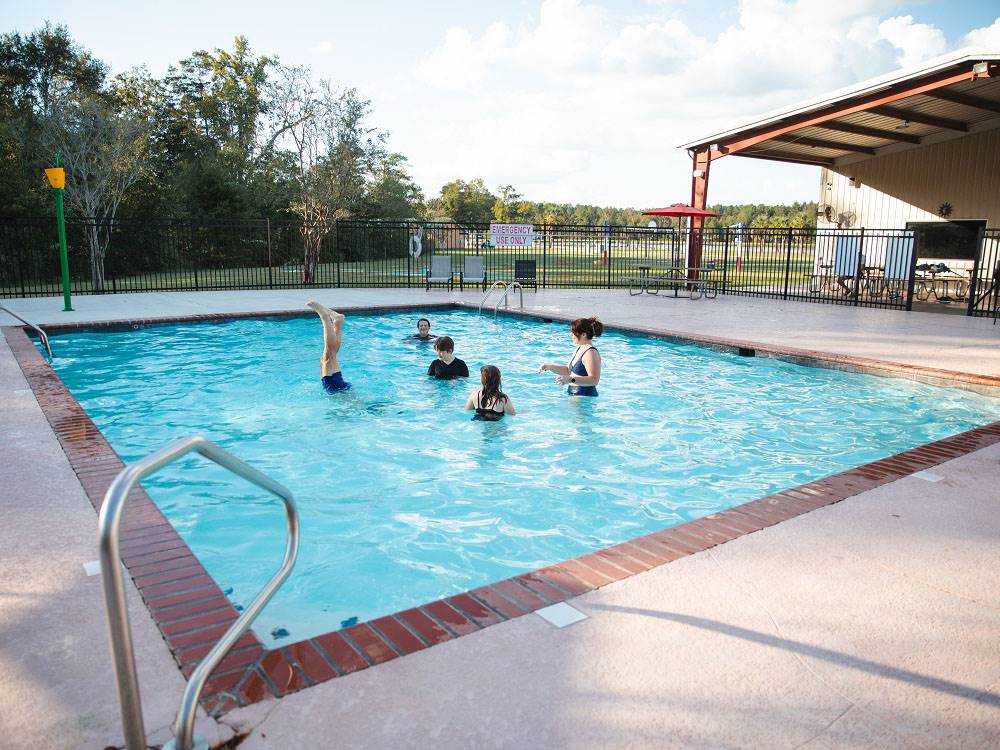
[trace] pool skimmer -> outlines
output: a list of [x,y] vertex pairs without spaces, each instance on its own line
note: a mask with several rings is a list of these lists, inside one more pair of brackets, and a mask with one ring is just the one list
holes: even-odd
[[588,618],[586,614],[566,603],[562,602],[536,610],[535,613],[555,627],[562,628]]

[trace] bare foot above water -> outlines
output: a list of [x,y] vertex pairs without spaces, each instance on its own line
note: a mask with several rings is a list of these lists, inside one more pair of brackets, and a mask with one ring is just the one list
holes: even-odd
[[331,311],[330,309],[315,301],[308,301],[307,306],[309,307],[322,317],[331,317]]
[[344,315],[315,301],[307,301],[307,306],[314,310],[319,316],[329,318],[333,320],[340,320],[344,319]]

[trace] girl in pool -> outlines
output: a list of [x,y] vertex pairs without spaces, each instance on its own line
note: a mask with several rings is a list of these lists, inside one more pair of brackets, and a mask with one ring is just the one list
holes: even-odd
[[306,304],[317,313],[322,321],[324,333],[324,350],[321,359],[321,377],[323,386],[327,392],[332,393],[349,389],[351,385],[344,380],[337,357],[341,344],[344,315],[330,309],[313,300]]
[[591,341],[603,333],[603,325],[596,317],[575,319],[571,324],[571,334],[576,348],[567,365],[549,364],[542,364],[539,369],[540,372],[548,371],[556,373],[556,384],[568,386],[567,390],[570,395],[589,396],[598,396],[597,386],[600,380],[602,362],[600,354]]
[[517,413],[510,398],[501,391],[501,374],[498,368],[488,364],[480,369],[482,387],[470,395],[465,405],[465,410],[475,409],[474,421],[499,421],[505,414],[513,416]]

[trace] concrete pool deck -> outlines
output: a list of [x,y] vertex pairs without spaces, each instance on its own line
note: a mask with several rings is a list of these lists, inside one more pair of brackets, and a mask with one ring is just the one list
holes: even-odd
[[[220,741],[237,729],[251,731],[241,747],[272,748],[360,744],[364,747],[863,747],[995,747],[1000,741],[1000,517],[995,482],[1000,473],[999,445],[936,466],[937,482],[906,478],[570,600],[590,618],[560,630],[532,614],[291,695],[228,713],[219,724],[206,719],[198,730]],[[0,338],[0,410],[6,430],[0,460],[4,517],[0,539],[8,575],[0,605],[0,664],[8,682],[0,699],[0,744],[16,737],[13,746],[98,747],[121,742],[98,577],[86,578],[81,564],[95,558],[95,515],[8,348]],[[606,323],[742,340],[991,376],[1000,375],[1000,329],[983,319],[737,298],[695,301],[629,296],[622,292],[572,290],[525,293],[525,308],[561,317],[597,313]],[[481,295],[401,290],[287,290],[76,297],[74,313],[61,313],[61,299],[5,300],[23,316],[44,323],[298,309],[311,297],[342,307],[480,300]],[[148,613],[135,595],[131,609],[150,740],[165,740],[184,683]]]

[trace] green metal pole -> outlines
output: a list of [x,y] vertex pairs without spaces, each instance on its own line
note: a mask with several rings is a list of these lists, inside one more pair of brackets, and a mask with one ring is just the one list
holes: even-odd
[[[70,281],[64,213],[64,188],[54,189],[58,237],[59,238],[61,274],[64,300],[64,311],[73,311],[70,294]],[[55,158],[55,167],[61,167],[61,153],[57,152]]]

